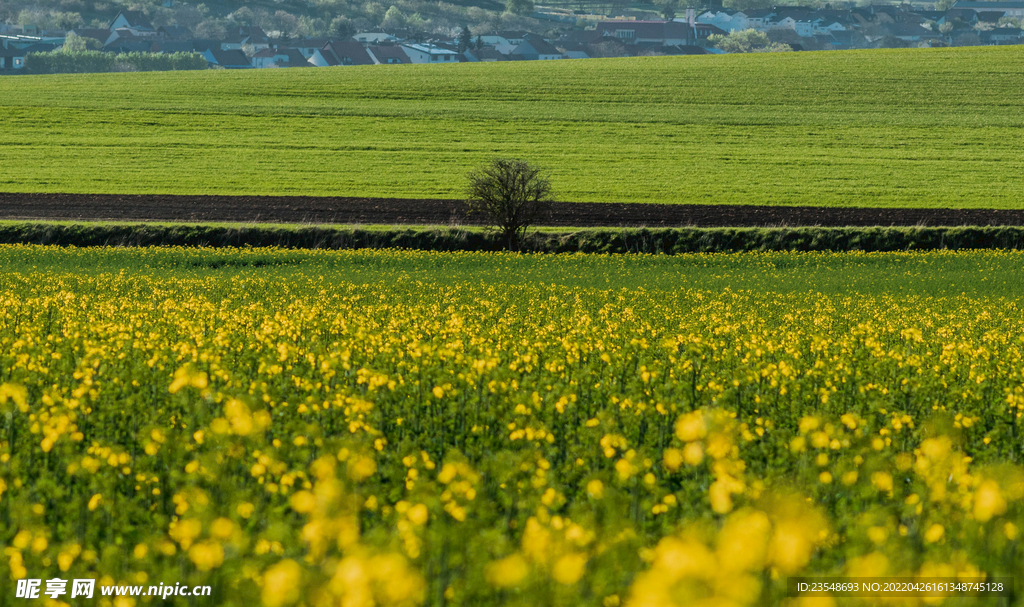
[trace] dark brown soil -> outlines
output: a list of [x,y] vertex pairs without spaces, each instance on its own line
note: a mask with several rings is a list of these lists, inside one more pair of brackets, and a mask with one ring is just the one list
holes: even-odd
[[[484,222],[478,217],[468,217],[460,201],[333,197],[276,197],[46,194],[0,194],[0,219],[49,220],[189,221],[333,224],[416,224],[471,225]],[[891,226],[1024,225],[1024,210],[946,209],[781,207],[755,206],[592,203],[555,203],[551,217],[543,225],[574,227],[668,227]]]

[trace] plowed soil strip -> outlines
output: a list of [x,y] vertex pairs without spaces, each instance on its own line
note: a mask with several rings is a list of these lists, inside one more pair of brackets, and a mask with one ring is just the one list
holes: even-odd
[[[484,223],[479,216],[468,216],[461,201],[334,197],[250,197],[142,195],[22,194],[0,194],[0,219],[41,220],[124,221],[238,222],[312,224],[471,225]],[[556,203],[545,225],[559,227],[696,227],[894,226],[1024,225],[1024,210],[793,207],[592,203]]]

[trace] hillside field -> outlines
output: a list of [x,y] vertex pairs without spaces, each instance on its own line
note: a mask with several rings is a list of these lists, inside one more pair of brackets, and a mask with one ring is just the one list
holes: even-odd
[[920,50],[890,50],[417,66],[377,66],[313,69],[102,74],[10,77],[0,80],[0,192],[25,192],[307,195],[424,198],[461,198],[465,173],[496,155],[521,157],[549,168],[559,199],[566,201],[789,205],[1023,208],[1024,136],[1022,46]]

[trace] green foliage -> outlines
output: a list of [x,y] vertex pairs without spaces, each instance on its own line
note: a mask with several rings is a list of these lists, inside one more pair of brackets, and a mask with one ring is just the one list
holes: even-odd
[[[574,231],[549,230],[535,231],[525,236],[520,243],[521,250],[540,253],[667,254],[711,253],[757,251],[855,251],[882,252],[932,250],[1024,249],[1024,227],[931,227],[809,228],[757,228],[589,229]],[[311,249],[413,249],[431,251],[497,251],[508,245],[501,234],[474,228],[407,227],[380,228],[314,227],[111,223],[0,223],[0,243],[39,244],[83,247],[98,246],[127,247],[160,246],[265,247]]]
[[789,45],[771,42],[767,34],[753,29],[749,29],[744,31],[734,32],[726,35],[714,34],[708,37],[708,41],[715,47],[730,53],[771,52],[785,52],[793,50]]
[[[32,5],[18,12],[17,16],[13,21],[22,26],[35,26],[42,30],[66,30],[81,26],[84,21],[80,14],[72,11],[66,12],[54,9],[41,7],[37,5]],[[0,18],[4,17],[0,12]],[[11,6],[9,10],[14,10]]]
[[528,15],[534,11],[534,2],[531,0],[505,0],[506,11],[512,14],[519,15]]
[[462,199],[461,175],[497,156],[526,157],[548,169],[562,201],[700,203],[792,205],[1021,208],[1020,180],[1011,177],[1024,170],[1024,138],[1006,136],[1023,126],[1017,92],[1024,89],[1024,46],[768,54],[422,66],[190,72],[5,79],[0,104],[0,156],[19,170],[0,175],[4,190],[97,193],[280,194]]
[[676,17],[675,4],[674,0],[665,3],[663,7],[661,12],[662,16],[666,21],[670,21]]
[[387,29],[400,28],[406,26],[406,19],[401,10],[397,6],[391,5],[385,14],[383,19],[380,24],[380,27]]
[[724,0],[722,5],[726,8],[730,8],[736,10],[745,10],[769,8],[775,4],[772,0]]
[[99,51],[79,50],[63,50],[46,53],[29,53],[26,57],[26,70],[32,73],[43,74],[82,73],[141,71],[206,70],[209,64],[201,55],[193,53],[131,53],[117,54]]
[[66,35],[65,41],[61,48],[61,52],[66,54],[71,53],[79,53],[88,50],[86,39],[79,36],[73,32],[71,32]]
[[351,37],[357,33],[356,28],[351,19],[343,16],[340,16],[333,19],[330,23],[329,29],[331,35],[343,39]]

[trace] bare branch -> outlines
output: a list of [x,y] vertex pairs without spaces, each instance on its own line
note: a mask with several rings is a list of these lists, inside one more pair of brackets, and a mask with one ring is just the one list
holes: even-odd
[[497,158],[483,168],[470,173],[469,178],[467,207],[470,213],[475,212],[485,214],[502,234],[508,249],[516,249],[527,228],[545,217],[550,210],[552,200],[550,182],[542,175],[541,170],[521,160]]

